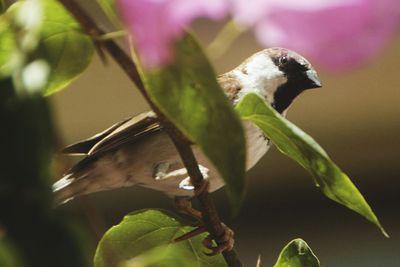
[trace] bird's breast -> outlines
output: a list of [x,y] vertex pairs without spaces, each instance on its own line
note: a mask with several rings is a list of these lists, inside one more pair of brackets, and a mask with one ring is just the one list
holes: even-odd
[[246,163],[246,169],[248,170],[252,168],[265,154],[271,146],[271,142],[265,135],[257,126],[250,122],[244,122],[243,126],[245,131],[246,139],[247,158]]

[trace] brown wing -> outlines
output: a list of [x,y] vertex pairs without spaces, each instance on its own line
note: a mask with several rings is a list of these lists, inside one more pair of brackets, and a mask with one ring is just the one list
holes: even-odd
[[[87,139],[68,146],[62,150],[62,153],[80,155],[92,155],[108,151],[116,148],[129,142],[133,142],[142,136],[162,129],[156,117],[153,112],[146,112],[138,115],[132,118],[116,123],[106,130]],[[240,84],[230,73],[226,73],[219,76],[217,79],[221,87],[231,101],[234,101],[238,91],[241,89]]]
[[224,74],[223,74],[217,77],[217,80],[223,90],[229,99],[233,102],[237,96],[238,91],[241,89],[241,86],[238,80],[228,73]]
[[61,152],[65,154],[78,155],[87,155],[91,148],[104,138],[114,131],[117,128],[126,122],[132,118],[130,118],[123,121],[117,123],[113,125],[107,129],[89,138],[70,145],[64,148]]
[[106,152],[117,148],[127,143],[130,143],[135,141],[139,138],[160,130],[162,129],[158,119],[153,112],[146,112],[148,113],[143,113],[127,121],[114,130],[113,132],[104,138],[93,146],[88,153],[89,156],[94,155],[100,153]]
[[138,138],[156,131],[162,130],[156,117],[153,112],[146,112],[118,123],[112,126],[106,130],[88,139],[66,147],[63,151],[64,153],[75,154],[85,154],[89,156],[92,156],[115,149],[127,143],[136,141]]

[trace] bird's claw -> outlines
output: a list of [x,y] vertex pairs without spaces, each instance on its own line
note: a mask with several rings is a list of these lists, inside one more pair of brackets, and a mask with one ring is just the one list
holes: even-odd
[[221,253],[225,251],[230,251],[233,249],[234,245],[234,232],[228,227],[224,224],[222,224],[224,228],[224,233],[220,237],[216,239],[217,243],[216,247],[211,236],[212,235],[207,236],[203,241],[203,245],[207,248],[211,250],[212,251],[208,253],[204,253],[208,256],[213,256]]
[[194,196],[192,197],[175,197],[174,202],[176,209],[182,214],[188,215],[189,216],[201,222],[203,217],[201,212],[193,208],[192,205],[191,201],[196,197],[204,193],[204,192],[208,192],[209,188],[209,181],[205,180],[203,180],[201,184],[197,187],[194,190]]
[[174,204],[179,213],[184,214],[192,218],[193,218],[199,222],[203,221],[202,220],[202,213],[192,207],[191,199],[190,198],[182,197],[176,197],[174,201]]
[[[224,229],[224,233],[218,238],[213,238],[210,234],[202,241],[203,245],[208,249],[212,251],[208,253],[203,253],[209,256],[213,256],[221,253],[225,251],[229,251],[233,249],[234,245],[234,232],[228,227],[224,224],[222,224]],[[198,235],[203,233],[207,231],[205,226],[199,226],[193,230],[175,239],[174,238],[174,242],[178,242],[187,240]],[[212,241],[217,240],[217,245]]]
[[[228,227],[222,223],[223,230],[223,234],[215,238],[209,235],[203,240],[203,245],[208,249],[212,251],[208,253],[203,253],[209,256],[213,256],[221,253],[225,251],[231,251],[234,246],[234,232]],[[207,231],[206,227],[203,223],[203,217],[201,212],[192,208],[191,201],[192,198],[181,198],[177,197],[175,200],[175,205],[180,212],[198,220],[202,224],[193,230],[175,239],[174,238],[174,242],[184,241],[203,233]],[[203,179],[203,183],[195,189],[194,195],[197,196],[203,193],[209,189],[209,182]],[[214,240],[216,241],[217,245],[212,241]]]

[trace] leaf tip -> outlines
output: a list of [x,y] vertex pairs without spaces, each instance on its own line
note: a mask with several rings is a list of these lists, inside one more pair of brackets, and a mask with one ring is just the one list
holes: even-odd
[[387,238],[390,238],[390,236],[382,226],[380,224],[380,229],[382,234]]
[[256,267],[261,267],[261,254],[259,254],[257,258]]
[[369,220],[376,226],[377,226],[383,235],[384,237],[389,238],[390,238],[389,234],[386,231],[382,225],[379,220],[376,216],[371,209],[372,215],[373,213],[372,219],[366,216],[365,217]]

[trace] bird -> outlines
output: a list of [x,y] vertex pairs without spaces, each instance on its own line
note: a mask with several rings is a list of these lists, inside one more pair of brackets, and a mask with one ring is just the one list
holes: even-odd
[[[149,111],[117,123],[105,130],[87,139],[66,147],[62,152],[71,155],[84,155],[83,159],[66,172],[64,176],[52,185],[56,203],[60,204],[65,203],[74,198],[96,192],[132,186],[141,186],[161,191],[172,197],[180,198],[193,197],[195,188],[191,183],[187,172],[171,139],[163,128],[154,112]],[[321,83],[315,70],[307,59],[295,52],[284,48],[275,47],[265,49],[254,54],[245,60],[234,69],[216,77],[217,81],[234,107],[248,93],[256,93],[284,117],[288,109],[297,96],[305,90],[321,87]],[[266,153],[273,144],[255,124],[243,121],[247,153],[246,170],[251,169]],[[214,192],[224,186],[224,182],[215,168],[197,145],[193,144],[192,149],[199,164],[199,169],[209,184],[208,188],[209,192]]]

